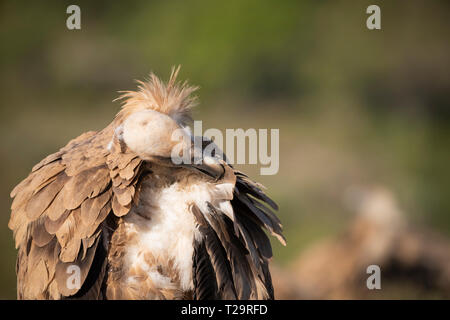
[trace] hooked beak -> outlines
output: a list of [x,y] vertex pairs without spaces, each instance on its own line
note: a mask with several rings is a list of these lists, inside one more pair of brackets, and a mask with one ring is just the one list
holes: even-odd
[[179,163],[174,163],[172,158],[168,157],[154,156],[149,157],[149,161],[165,166],[173,166],[182,167],[194,171],[199,172],[214,179],[215,182],[223,178],[225,174],[225,168],[222,163],[220,163],[224,161],[214,157],[208,156],[204,156],[202,150],[191,145],[190,152],[189,160],[187,163],[183,162]]
[[191,159],[190,164],[181,164],[182,167],[200,172],[212,178],[216,181],[220,180],[224,176],[225,172],[225,168],[221,163],[219,159],[209,156],[204,156],[202,150],[198,148],[192,146],[191,151]]
[[222,179],[225,173],[225,169],[223,165],[216,159],[211,157],[204,157],[200,163],[184,164],[180,165],[183,167],[193,170],[198,171],[214,179],[214,181],[218,181],[218,180]]

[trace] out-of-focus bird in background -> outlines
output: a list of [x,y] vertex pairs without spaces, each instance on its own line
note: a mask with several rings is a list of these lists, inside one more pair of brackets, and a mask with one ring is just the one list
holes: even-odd
[[[56,153],[50,155],[34,166],[29,176],[14,188],[9,227],[13,230],[18,253],[16,270],[17,274],[17,294],[19,299],[56,299],[73,298],[96,299],[272,299],[274,295],[268,264],[272,254],[270,242],[263,229],[264,227],[284,244],[281,223],[272,210],[277,210],[277,205],[263,193],[260,186],[216,156],[205,157],[201,163],[175,164],[171,159],[171,152],[178,142],[172,140],[173,133],[178,130],[188,137],[185,147],[191,150],[193,155],[198,155],[212,141],[204,140],[202,148],[196,148],[187,126],[190,118],[190,109],[197,101],[192,95],[196,88],[176,81],[179,68],[173,70],[167,85],[152,74],[147,82],[140,82],[139,91],[123,93],[124,105],[110,125],[98,132],[87,132],[74,139]],[[72,285],[71,277],[77,274],[73,270],[79,270],[79,285]]]
[[[408,221],[407,215],[400,207],[394,192],[383,186],[362,187],[358,186],[346,189],[343,199],[346,206],[356,214],[349,224],[341,233],[315,243],[299,254],[289,267],[271,266],[273,280],[278,298],[283,299],[378,299],[382,298],[397,299],[402,296],[403,290],[413,292],[416,299],[431,289],[439,297],[446,299],[450,296],[450,243],[445,237],[422,226],[418,226]],[[380,285],[382,290],[370,290],[367,285],[367,278],[372,274],[366,270],[370,265],[376,265],[381,269]]]

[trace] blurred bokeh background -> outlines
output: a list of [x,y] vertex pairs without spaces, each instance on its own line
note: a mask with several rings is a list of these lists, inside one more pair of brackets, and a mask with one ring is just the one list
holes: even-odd
[[[0,299],[15,299],[15,252],[11,232],[7,227],[10,211],[9,191],[27,175],[33,165],[82,132],[101,129],[110,122],[119,108],[117,91],[135,88],[134,79],[143,79],[151,70],[167,80],[171,66],[182,64],[180,77],[200,86],[200,105],[195,109],[194,118],[203,121],[203,128],[280,128],[280,170],[276,176],[259,176],[259,166],[240,166],[265,185],[269,194],[278,202],[288,245],[283,247],[274,242],[274,282],[279,298],[400,298],[450,298],[450,97],[450,1],[241,1],[178,0],[174,1],[0,1],[0,90],[1,94],[0,121],[0,207]],[[371,264],[381,265],[382,290],[366,289],[366,267]],[[381,6],[381,30],[371,31],[366,28],[366,9],[371,3]],[[81,8],[81,30],[66,29],[66,7],[77,3]]]

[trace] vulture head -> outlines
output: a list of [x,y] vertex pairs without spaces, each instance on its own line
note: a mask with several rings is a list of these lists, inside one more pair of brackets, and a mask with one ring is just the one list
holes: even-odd
[[115,137],[119,140],[120,144],[138,155],[143,159],[163,165],[172,165],[176,163],[183,167],[203,172],[216,179],[224,175],[224,170],[218,158],[208,156],[204,157],[202,149],[196,146],[187,125],[191,122],[190,110],[196,103],[196,98],[191,95],[198,88],[189,86],[185,83],[179,84],[175,80],[179,71],[179,67],[172,71],[169,82],[165,84],[157,77],[152,74],[147,82],[140,82],[139,91],[127,92],[119,98],[126,99],[122,110],[118,116],[120,125],[116,128]]
[[[128,148],[145,159],[157,157],[166,158],[170,158],[172,150],[179,142],[172,138],[176,132],[187,134],[174,119],[167,115],[151,109],[147,109],[133,113],[124,120],[121,136],[121,138]],[[190,137],[181,141],[190,141]]]

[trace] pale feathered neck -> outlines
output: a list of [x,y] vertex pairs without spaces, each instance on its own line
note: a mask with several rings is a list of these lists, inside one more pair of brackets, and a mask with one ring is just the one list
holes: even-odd
[[191,120],[190,111],[197,103],[197,98],[191,94],[199,88],[195,86],[189,86],[186,81],[182,83],[176,80],[180,67],[172,68],[171,76],[169,80],[166,84],[153,73],[151,73],[147,81],[138,81],[138,91],[126,91],[117,99],[123,99],[123,105],[121,110],[117,115],[117,119],[121,121],[131,114],[140,111],[147,109],[151,109],[168,115],[181,124],[184,125]]

